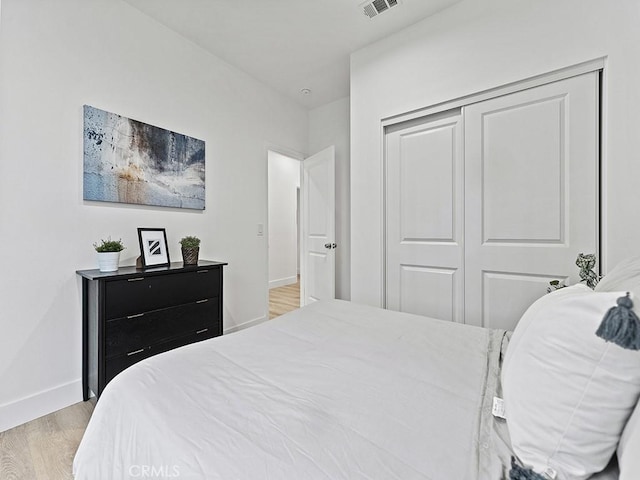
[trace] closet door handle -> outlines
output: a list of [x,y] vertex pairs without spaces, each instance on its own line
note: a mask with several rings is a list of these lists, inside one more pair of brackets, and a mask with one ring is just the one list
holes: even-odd
[[141,349],[127,353],[127,356],[131,356],[136,354],[144,352],[145,349],[143,348]]

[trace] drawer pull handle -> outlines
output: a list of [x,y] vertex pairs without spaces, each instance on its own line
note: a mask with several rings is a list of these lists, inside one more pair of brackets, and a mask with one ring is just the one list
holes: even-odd
[[138,313],[140,314],[136,314],[127,316],[127,319],[131,319],[144,316],[144,313]]
[[199,270],[195,272],[197,273],[206,273],[209,271],[205,269],[206,270]]
[[143,348],[141,349],[127,353],[127,356],[131,356],[136,354],[144,352],[145,349]]
[[138,277],[136,278],[131,278],[126,281],[131,282],[132,282],[144,280],[144,277]]
[[203,329],[196,331],[196,334],[200,334],[208,331],[208,328],[204,328],[206,329]]
[[210,300],[206,299],[202,299],[204,300],[200,300],[196,301],[197,304],[204,303],[208,302]]

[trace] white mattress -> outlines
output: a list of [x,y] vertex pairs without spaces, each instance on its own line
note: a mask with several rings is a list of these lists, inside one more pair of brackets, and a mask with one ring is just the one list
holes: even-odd
[[96,407],[73,463],[76,480],[143,478],[220,479],[398,479],[469,480],[500,478],[509,459],[507,434],[498,429],[490,411],[499,373],[500,350],[505,333],[336,301],[318,303],[250,329],[180,348],[148,359],[124,371],[107,386]]

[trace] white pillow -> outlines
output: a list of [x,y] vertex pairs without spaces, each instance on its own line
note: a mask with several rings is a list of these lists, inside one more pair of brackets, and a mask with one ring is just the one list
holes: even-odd
[[595,332],[608,309],[616,305],[616,299],[627,292],[595,292],[581,283],[546,295],[537,301],[526,311],[515,330],[505,357],[502,375],[506,416],[514,452],[523,464],[539,473],[554,470],[560,480],[583,480],[605,468],[614,453],[624,426],[640,394],[640,352],[623,349],[596,336]]
[[635,256],[627,259],[616,265],[614,269],[602,278],[595,288],[595,291],[628,291],[635,294],[636,298],[640,298],[640,256]]
[[619,443],[617,453],[620,472],[619,480],[636,480],[640,479],[640,404],[639,402],[625,427]]

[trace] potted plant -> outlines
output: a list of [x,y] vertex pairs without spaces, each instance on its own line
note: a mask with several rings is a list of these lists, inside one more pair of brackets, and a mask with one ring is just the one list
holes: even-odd
[[200,239],[194,236],[184,236],[180,241],[184,265],[197,265],[199,253]]
[[110,237],[106,240],[102,239],[100,244],[94,243],[93,245],[97,253],[99,268],[101,272],[108,272],[117,271],[120,257],[120,253],[125,247],[123,244],[121,239],[112,241]]

